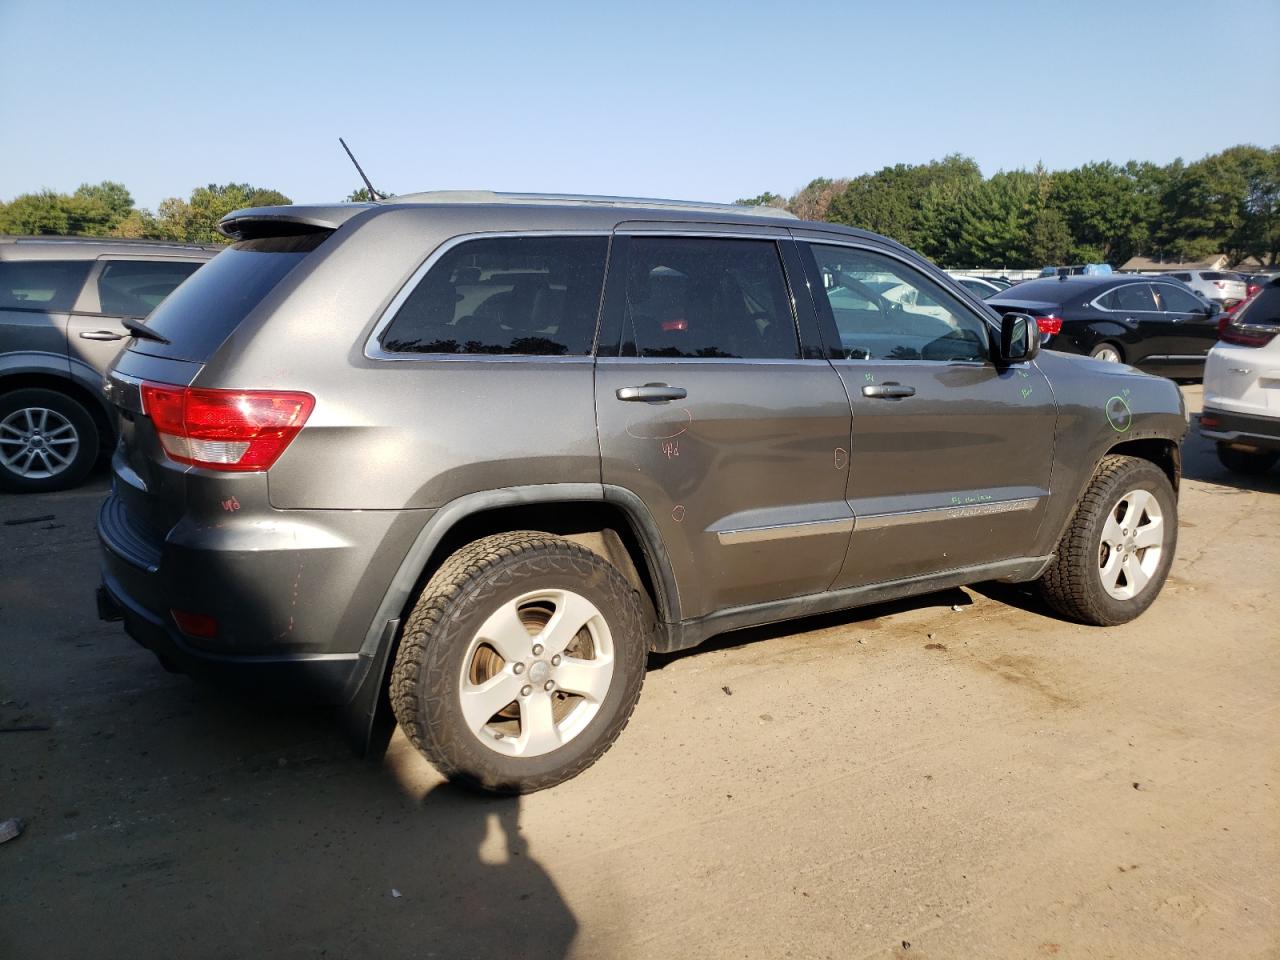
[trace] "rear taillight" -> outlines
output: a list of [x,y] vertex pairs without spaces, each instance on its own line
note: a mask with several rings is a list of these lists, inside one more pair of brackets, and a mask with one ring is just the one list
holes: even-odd
[[1218,336],[1221,341],[1235,345],[1251,347],[1262,347],[1267,345],[1280,334],[1280,326],[1272,324],[1243,324],[1236,322],[1236,317],[1225,315],[1218,322]]
[[200,639],[213,639],[217,637],[218,629],[217,620],[213,617],[205,614],[195,613],[178,609],[171,609],[171,614],[180,631],[187,636]]
[[1061,332],[1063,324],[1062,318],[1056,315],[1051,314],[1044,316],[1040,316],[1036,318],[1038,328],[1041,334],[1045,336],[1057,334]]
[[263,471],[273,465],[303,426],[314,408],[314,397],[302,392],[203,389],[145,382],[141,388],[144,413],[153,421],[166,455],[173,461],[221,471]]

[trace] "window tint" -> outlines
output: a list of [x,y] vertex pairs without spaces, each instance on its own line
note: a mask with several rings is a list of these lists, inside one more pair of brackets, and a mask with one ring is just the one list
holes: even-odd
[[977,296],[984,299],[996,292],[984,284],[968,278],[961,278],[957,281],[964,287]]
[[624,355],[702,358],[792,359],[799,356],[794,318],[778,251],[773,241],[708,238],[637,238],[630,240],[624,321]]
[[1235,281],[1240,278],[1235,274],[1216,271],[1207,271],[1200,274],[1204,280],[1212,281],[1227,280]]
[[849,359],[952,360],[984,360],[989,356],[986,324],[926,275],[888,256],[848,247],[811,245],[828,306],[841,340],[839,356]]
[[283,279],[330,235],[331,230],[283,237],[265,237],[237,242],[213,258],[160,304],[147,319],[147,325],[171,342],[166,344],[151,340],[134,342],[133,349],[153,355],[199,361],[206,361],[239,325]]
[[1158,283],[1153,285],[1159,299],[1161,309],[1166,312],[1184,313],[1189,312],[1204,313],[1204,304],[1188,291],[1172,284],[1164,283]]
[[26,261],[0,261],[0,309],[20,309],[46,311],[67,311],[73,307],[93,261],[68,261],[30,260]]
[[1150,288],[1147,284],[1130,284],[1113,289],[1098,300],[1099,305],[1105,309],[1116,311],[1156,311],[1157,307]]
[[129,261],[110,261],[104,265],[97,282],[100,307],[102,313],[140,317],[146,316],[182,282],[203,264],[196,262]]
[[1174,273],[1170,275],[1175,278],[1187,282],[1191,282],[1193,276],[1188,272],[1181,273]]
[[447,251],[432,267],[403,304],[379,340],[384,351],[406,353],[561,355],[579,356],[590,354],[599,306],[608,242],[604,237],[529,237],[484,238],[464,242]]

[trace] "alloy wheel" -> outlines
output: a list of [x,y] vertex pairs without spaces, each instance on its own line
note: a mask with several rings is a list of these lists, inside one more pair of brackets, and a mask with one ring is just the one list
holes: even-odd
[[1165,539],[1164,518],[1158,501],[1152,493],[1143,489],[1133,489],[1119,499],[1109,512],[1102,531],[1099,547],[1098,566],[1103,587],[1110,596],[1119,600],[1129,600],[1141,594],[1152,579],[1160,565]]
[[79,450],[80,438],[75,426],[58,411],[43,407],[25,407],[12,412],[0,422],[0,465],[20,477],[33,480],[48,479],[61,473],[73,463]]

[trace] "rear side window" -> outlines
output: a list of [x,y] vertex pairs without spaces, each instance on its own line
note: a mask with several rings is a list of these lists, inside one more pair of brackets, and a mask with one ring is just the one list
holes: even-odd
[[89,261],[30,260],[26,261],[0,261],[0,309],[11,309],[60,312],[71,310],[93,263]]
[[1213,281],[1226,280],[1235,281],[1239,279],[1238,275],[1217,271],[1207,271],[1200,274],[1204,280]]
[[1116,311],[1156,311],[1157,307],[1150,288],[1147,284],[1130,284],[1114,289],[1098,299],[1099,305],[1105,309]]
[[432,266],[397,311],[378,341],[383,350],[391,353],[432,354],[577,356],[590,355],[600,302],[608,244],[607,237],[569,237],[529,236],[484,238],[465,241],[445,252]]
[[266,237],[237,242],[220,253],[190,277],[149,316],[146,325],[171,342],[166,345],[153,340],[135,341],[134,349],[148,354],[203,362],[208,359],[247,316],[284,278],[329,236],[331,230],[284,237]]
[[1180,273],[1174,273],[1170,276],[1188,283],[1192,281],[1192,274],[1188,272],[1184,272]]
[[799,357],[796,328],[782,265],[775,242],[764,240],[634,237],[629,243],[623,353],[628,356],[695,358],[793,359]]
[[156,261],[107,261],[99,275],[97,284],[101,313],[137,317],[145,317],[180,284],[202,265],[198,262]]

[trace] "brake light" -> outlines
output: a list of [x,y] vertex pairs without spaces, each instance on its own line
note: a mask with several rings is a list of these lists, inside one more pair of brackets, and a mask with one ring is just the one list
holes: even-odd
[[1202,413],[1200,420],[1200,423],[1202,427],[1213,429],[1219,428],[1221,424],[1217,417],[1209,414]]
[[1267,345],[1280,334],[1280,326],[1271,325],[1239,324],[1232,322],[1233,318],[1225,318],[1219,324],[1219,339],[1226,343],[1250,347],[1262,347]]
[[173,461],[221,471],[264,471],[272,466],[302,428],[314,407],[314,397],[302,392],[203,389],[145,382],[141,388],[143,411],[153,421],[166,455]]
[[1063,324],[1062,318],[1052,314],[1044,316],[1040,316],[1036,318],[1038,328],[1041,334],[1045,336],[1057,334],[1061,332]]

